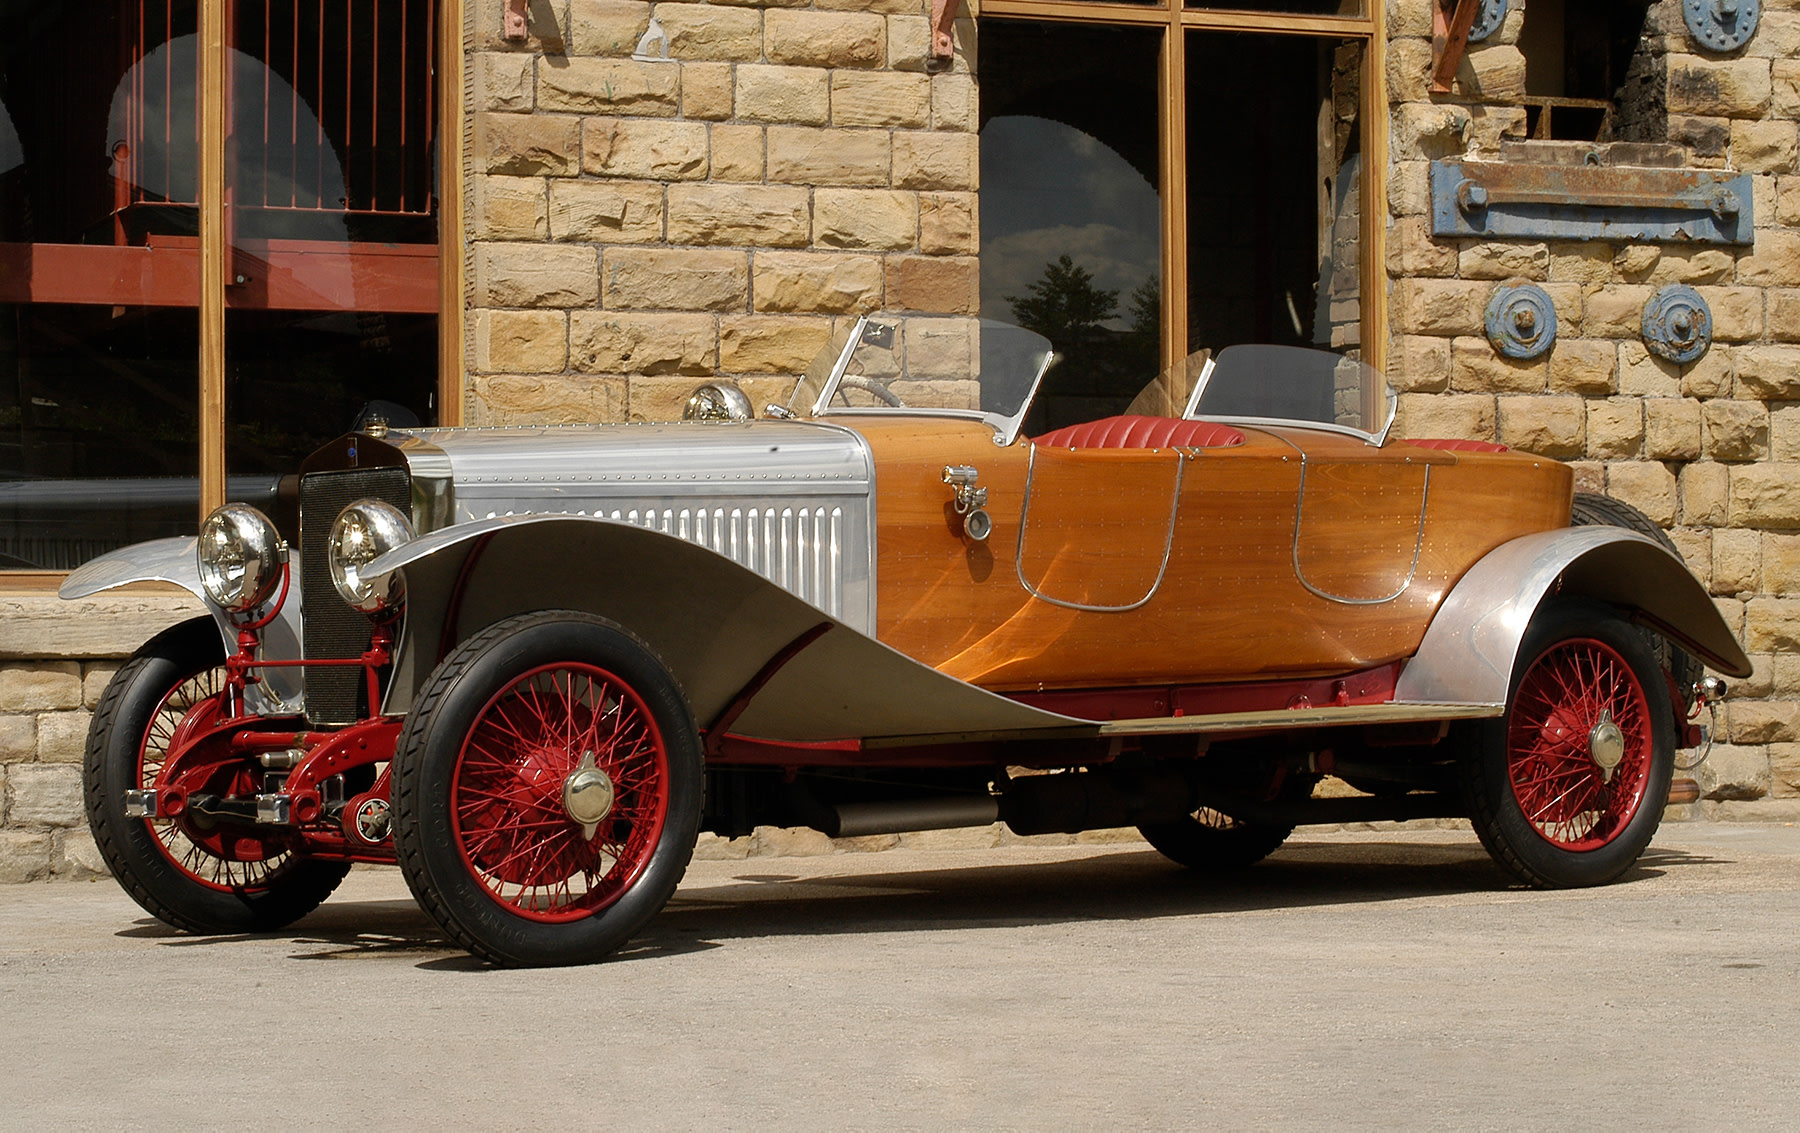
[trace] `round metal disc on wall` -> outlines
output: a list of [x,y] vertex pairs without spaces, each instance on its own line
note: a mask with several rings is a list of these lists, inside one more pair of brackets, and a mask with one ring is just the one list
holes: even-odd
[[1503,24],[1509,8],[1509,0],[1482,0],[1468,37],[1470,42],[1482,42],[1498,31]]
[[1488,338],[1498,352],[1507,357],[1524,360],[1539,357],[1551,348],[1556,337],[1557,321],[1554,305],[1548,293],[1537,285],[1528,283],[1497,287],[1485,311],[1485,325]]
[[1760,0],[1683,0],[1683,15],[1691,36],[1702,46],[1712,51],[1721,53],[1733,51],[1745,45],[1756,32],[1760,17]]
[[1713,323],[1709,306],[1694,288],[1683,285],[1669,285],[1659,290],[1646,302],[1642,315],[1642,336],[1647,349],[1652,353],[1671,362],[1684,365],[1696,361],[1706,353],[1710,346]]

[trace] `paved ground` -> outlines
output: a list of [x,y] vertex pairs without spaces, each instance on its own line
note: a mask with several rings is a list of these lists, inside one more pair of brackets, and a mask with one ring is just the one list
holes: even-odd
[[1800,1123],[1800,827],[1668,826],[1629,879],[1608,889],[1546,894],[1507,888],[1469,835],[1437,832],[1302,836],[1259,869],[1225,884],[1190,878],[1141,847],[1010,848],[697,863],[676,900],[624,957],[579,971],[488,971],[444,946],[392,870],[357,870],[327,907],[282,935],[204,940],[176,935],[145,916],[111,883],[0,887],[0,1127],[353,1128],[429,1121],[446,1128],[1096,1128],[1120,1126],[1558,1128]]

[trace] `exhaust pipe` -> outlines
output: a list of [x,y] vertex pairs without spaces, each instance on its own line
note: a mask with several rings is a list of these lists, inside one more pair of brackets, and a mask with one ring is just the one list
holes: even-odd
[[855,837],[991,825],[999,819],[999,801],[991,796],[963,796],[870,803],[844,804],[829,808],[828,815],[822,815],[814,827],[831,837]]

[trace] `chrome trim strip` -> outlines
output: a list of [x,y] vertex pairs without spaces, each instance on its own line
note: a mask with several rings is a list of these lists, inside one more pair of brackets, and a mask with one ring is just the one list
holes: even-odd
[[1432,465],[1424,464],[1425,479],[1422,487],[1420,508],[1415,531],[1415,545],[1408,572],[1398,588],[1384,597],[1370,598],[1353,598],[1336,595],[1314,586],[1305,576],[1299,557],[1299,543],[1303,526],[1304,496],[1309,463],[1306,453],[1301,450],[1302,467],[1296,506],[1296,513],[1292,551],[1293,565],[1297,580],[1311,593],[1327,600],[1348,605],[1377,605],[1392,601],[1404,593],[1414,579],[1422,550],[1424,520],[1428,508]]
[[1496,717],[1504,712],[1504,703],[1435,703],[1423,704],[1392,702],[1383,704],[1319,707],[1111,721],[1099,724],[1101,735],[1132,735],[1265,730],[1287,730],[1346,725],[1382,724]]
[[1109,606],[1081,604],[1049,597],[1038,590],[1026,579],[1023,566],[1026,533],[1029,527],[1029,514],[1033,491],[1037,445],[1032,443],[1028,455],[1027,483],[1019,523],[1019,533],[1015,550],[1015,572],[1023,588],[1033,597],[1056,606],[1086,612],[1126,612],[1140,608],[1153,598],[1163,582],[1171,556],[1183,491],[1186,463],[1192,458],[1179,448],[1171,448],[1177,459],[1174,492],[1162,556],[1156,576],[1143,597],[1127,605]]

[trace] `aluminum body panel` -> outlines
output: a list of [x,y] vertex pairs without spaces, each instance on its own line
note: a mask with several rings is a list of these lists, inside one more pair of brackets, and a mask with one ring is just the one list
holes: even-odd
[[874,627],[872,463],[866,444],[850,429],[805,422],[759,421],[731,423],[416,430],[396,441],[409,459],[428,453],[435,471],[446,460],[454,481],[450,504],[453,525],[522,514],[565,514],[596,517],[651,529],[703,546],[759,574],[865,633]]
[[[68,601],[138,582],[157,581],[180,586],[204,603],[214,620],[227,653],[237,650],[237,629],[207,597],[201,584],[195,555],[196,537],[178,536],[145,542],[100,555],[72,571],[59,587],[58,596]],[[300,657],[301,619],[298,589],[300,554],[289,550],[290,586],[279,615],[260,631],[263,648],[259,655],[275,660]],[[289,714],[299,711],[303,700],[303,679],[299,668],[262,669],[262,680],[247,689],[247,702],[252,711],[262,714]]]
[[1649,538],[1625,530],[1600,526],[1563,529],[1519,537],[1486,554],[1451,590],[1396,685],[1395,703],[1448,704],[1506,704],[1518,651],[1533,615],[1551,590],[1611,602],[1640,611],[1647,622],[1721,672],[1740,677],[1750,675],[1751,664],[1703,588],[1681,562]]

